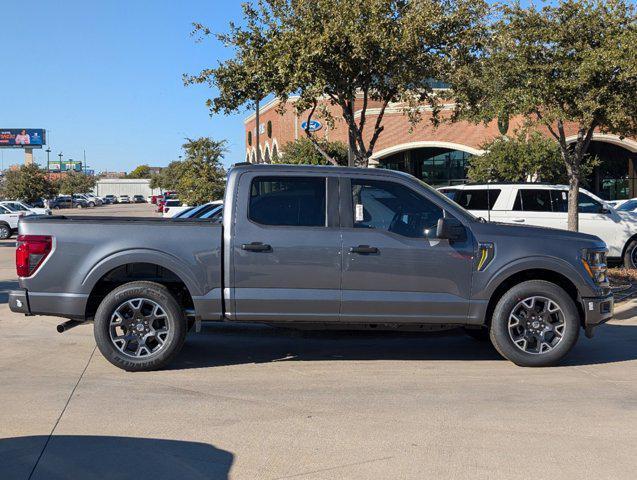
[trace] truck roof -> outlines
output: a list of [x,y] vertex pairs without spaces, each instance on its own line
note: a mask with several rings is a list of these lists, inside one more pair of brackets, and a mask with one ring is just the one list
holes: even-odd
[[261,171],[265,174],[281,172],[305,172],[315,174],[324,174],[350,175],[354,174],[358,175],[367,173],[377,175],[382,175],[390,177],[402,177],[415,178],[407,173],[398,171],[379,168],[341,167],[326,165],[304,165],[282,164],[250,164],[243,163],[236,164],[230,169],[229,174],[236,174],[248,171]]

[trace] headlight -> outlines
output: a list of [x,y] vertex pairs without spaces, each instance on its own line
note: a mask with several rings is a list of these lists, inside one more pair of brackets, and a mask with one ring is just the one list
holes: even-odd
[[597,285],[605,287],[609,285],[607,274],[607,270],[606,257],[607,251],[598,249],[583,249],[581,260],[586,271]]

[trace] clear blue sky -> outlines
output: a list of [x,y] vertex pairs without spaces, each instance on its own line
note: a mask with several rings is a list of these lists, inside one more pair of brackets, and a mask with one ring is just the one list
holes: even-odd
[[[229,144],[228,164],[244,160],[243,115],[210,117],[204,101],[212,92],[205,86],[183,87],[182,73],[195,73],[230,54],[214,40],[198,43],[190,35],[192,21],[200,21],[216,31],[225,31],[230,20],[241,20],[240,2],[233,0],[143,0],[114,0],[91,2],[75,0],[46,1],[33,0],[14,8],[5,8],[0,31],[0,44],[3,52],[0,72],[0,128],[46,128],[52,156],[62,151],[65,159],[81,160],[85,149],[89,166],[98,170],[130,170],[140,164],[165,165],[179,156],[184,137],[212,136],[217,139],[227,139]],[[23,162],[23,150],[1,149],[4,166]],[[43,149],[34,151],[37,163],[45,165],[46,155]]]
[[[178,158],[185,137],[209,136],[228,140],[227,165],[244,160],[243,120],[246,114],[210,117],[203,102],[213,93],[205,86],[183,87],[181,74],[194,73],[230,55],[214,38],[199,44],[189,35],[192,21],[204,23],[214,31],[226,31],[229,20],[241,21],[240,0],[115,0],[88,2],[77,0],[32,0],[23,5],[5,9],[0,28],[0,44],[3,54],[0,76],[0,128],[46,128],[53,157],[62,150],[65,159],[81,160],[85,149],[89,166],[99,171],[106,170],[129,171],[139,164],[164,165]],[[0,158],[5,166],[23,162],[23,150],[0,149]],[[43,150],[35,150],[36,161],[44,166],[47,154]]]

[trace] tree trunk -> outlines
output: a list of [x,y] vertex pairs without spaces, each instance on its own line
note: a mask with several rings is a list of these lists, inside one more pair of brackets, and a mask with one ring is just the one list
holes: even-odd
[[569,171],[569,182],[568,205],[568,230],[573,231],[578,231],[579,227],[578,210],[579,182],[580,183],[579,175]]
[[257,161],[256,163],[261,164],[260,136],[260,100],[257,98],[255,102],[256,118],[255,117],[256,122],[256,126],[255,139],[256,143]]

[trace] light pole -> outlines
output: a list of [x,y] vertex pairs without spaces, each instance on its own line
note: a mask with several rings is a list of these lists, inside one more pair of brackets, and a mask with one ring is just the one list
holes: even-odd
[[51,170],[50,169],[49,167],[50,157],[51,150],[49,146],[45,151],[47,154],[47,171]]

